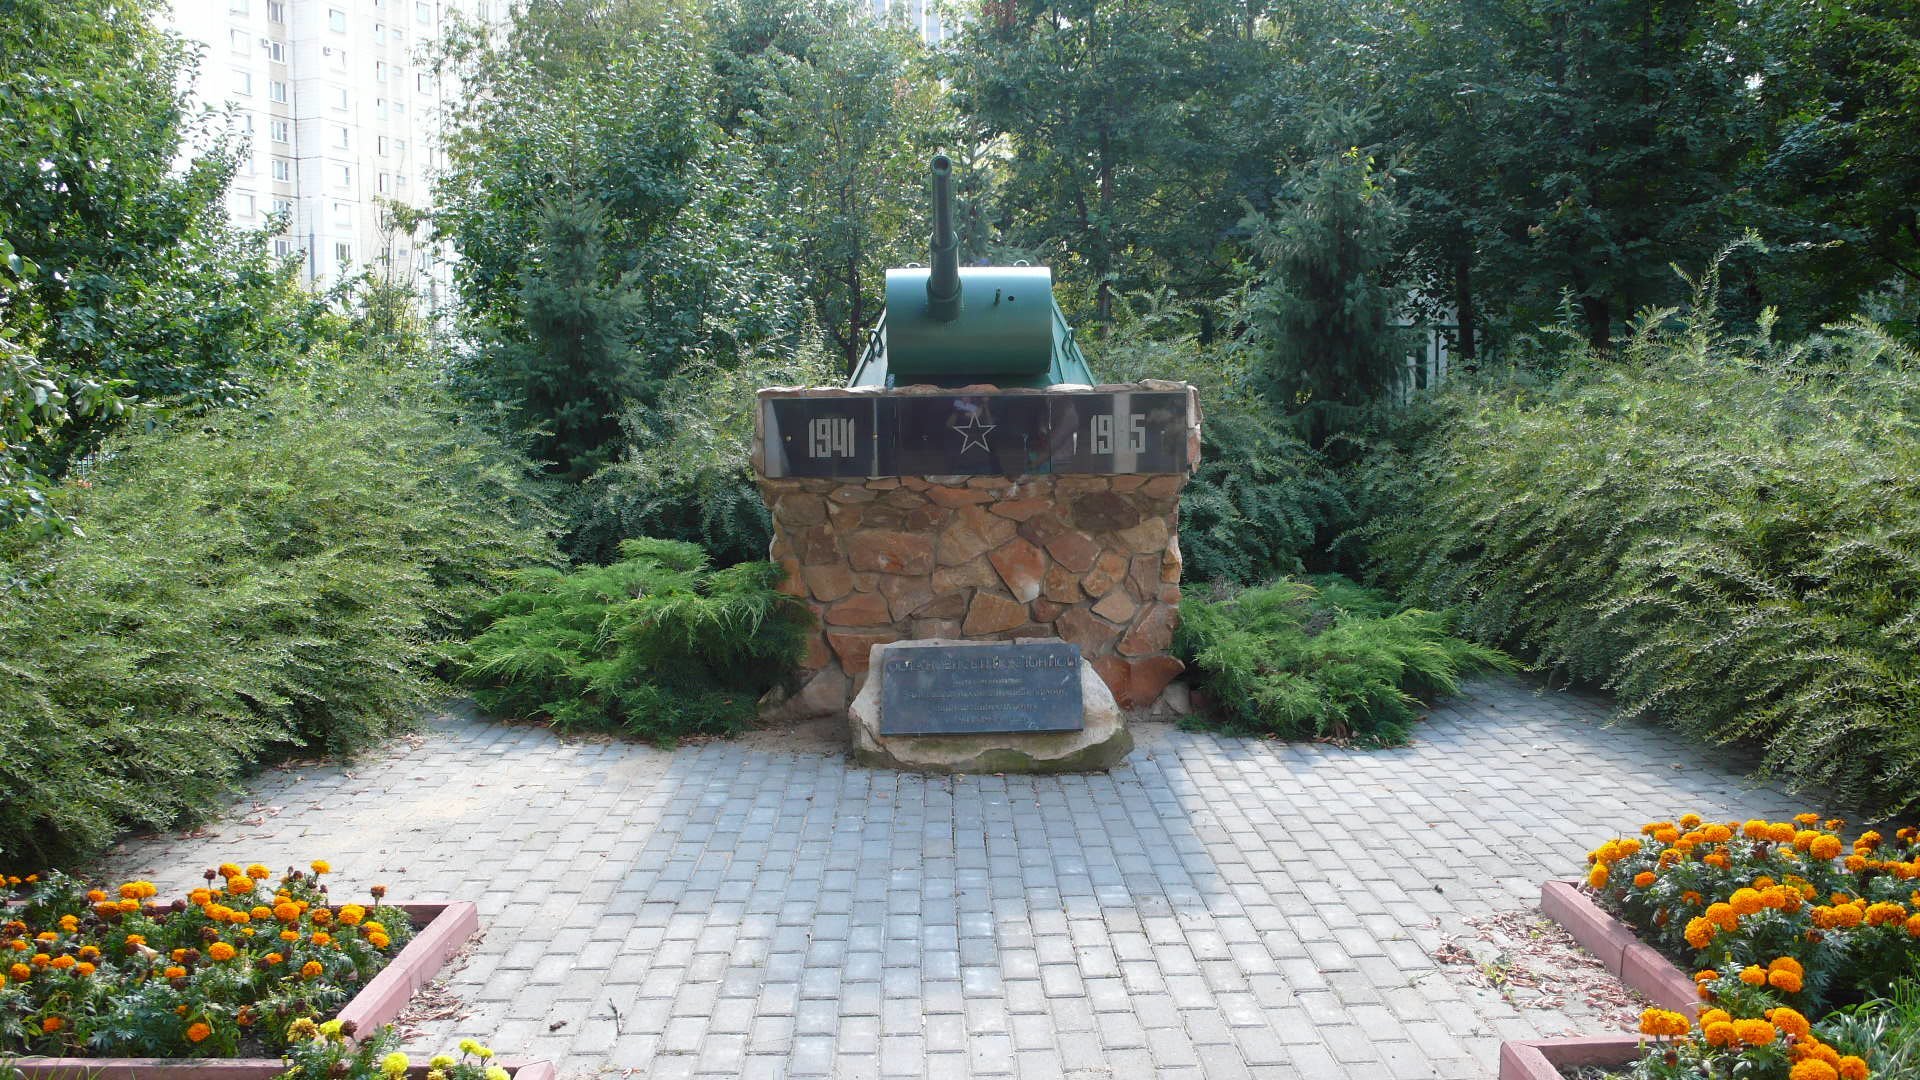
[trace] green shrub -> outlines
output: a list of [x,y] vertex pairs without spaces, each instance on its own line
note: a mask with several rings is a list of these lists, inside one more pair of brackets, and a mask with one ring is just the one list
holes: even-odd
[[1401,610],[1382,593],[1330,577],[1317,586],[1287,579],[1216,601],[1190,597],[1181,603],[1182,621],[1174,647],[1196,672],[1198,684],[1215,700],[1230,727],[1294,737],[1324,737],[1378,746],[1405,743],[1422,697],[1456,690],[1463,671],[1507,666],[1510,662],[1497,651],[1450,636],[1446,614],[1411,609]]
[[295,746],[346,752],[405,724],[430,691],[437,640],[461,631],[511,568],[553,558],[546,523],[524,489],[522,467],[486,450],[489,441],[461,427],[419,372],[356,369],[271,391],[251,404],[171,427],[110,439],[93,465],[75,471],[59,494],[85,535],[0,549],[0,863],[49,864],[97,849],[130,825],[163,826],[219,803],[236,775],[263,757]]
[[1846,1052],[1856,1054],[1865,1059],[1875,1080],[1920,1080],[1920,979],[1906,979],[1894,984],[1886,997],[1830,1015],[1824,1024],[1829,1041]]
[[[1753,336],[1730,337],[1698,300],[1692,313],[1656,312],[1643,319],[1620,355],[1602,360],[1575,346],[1569,375],[1541,388],[1493,382],[1445,394],[1439,423],[1406,453],[1385,453],[1370,467],[1372,502],[1395,509],[1366,530],[1375,567],[1418,603],[1461,606],[1464,631],[1579,677],[1606,681],[1620,692],[1623,711],[1657,715],[1709,740],[1755,742],[1765,748],[1764,768],[1801,790],[1861,804],[1877,816],[1920,807],[1920,359],[1861,323],[1791,346],[1770,341],[1767,320]],[[1710,273],[1700,295],[1714,295]]]
[[775,590],[782,572],[770,562],[747,563],[711,571],[706,553],[690,543],[642,538],[622,542],[620,562],[563,573],[544,568],[521,573],[518,586],[489,606],[494,622],[460,653],[466,676],[483,707],[510,715],[548,719],[560,727],[617,728],[651,740],[737,732],[753,718],[759,696],[787,675],[799,659],[811,617],[799,602]]
[[754,429],[755,392],[761,387],[837,385],[841,380],[818,348],[777,349],[769,347],[735,368],[720,368],[704,362],[693,363],[669,380],[661,399],[672,404],[664,409],[630,408],[621,423],[626,436],[620,459],[600,469],[583,488],[566,546],[581,561],[606,562],[616,558],[622,539],[644,536],[697,543],[721,566],[766,559],[772,535],[772,520],[755,484],[748,456]]

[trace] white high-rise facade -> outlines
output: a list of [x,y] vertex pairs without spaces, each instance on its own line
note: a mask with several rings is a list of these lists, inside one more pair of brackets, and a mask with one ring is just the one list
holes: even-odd
[[910,28],[918,33],[928,45],[940,45],[948,35],[949,30],[940,13],[935,10],[935,0],[870,0],[871,8],[875,16],[885,19],[903,21]]
[[432,174],[441,163],[442,88],[421,58],[455,10],[486,18],[485,0],[172,0],[167,27],[203,49],[194,97],[198,103],[232,110],[233,122],[248,137],[249,148],[230,189],[229,210],[236,225],[258,227],[278,213],[285,223],[273,241],[279,254],[303,254],[305,282],[320,289],[367,268],[397,280],[409,280],[436,310],[451,287],[447,253],[430,242],[426,229],[403,229],[386,204],[421,209],[430,206]]

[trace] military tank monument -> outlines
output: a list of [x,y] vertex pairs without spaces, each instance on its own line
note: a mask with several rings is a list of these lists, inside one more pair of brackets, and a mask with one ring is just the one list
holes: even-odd
[[863,763],[936,772],[1056,772],[1106,769],[1132,749],[1124,712],[1154,706],[1183,665],[1168,652],[1178,617],[1181,560],[1176,527],[1180,492],[1200,456],[1200,416],[1195,392],[1180,381],[1098,385],[1052,292],[1047,266],[960,266],[952,222],[950,161],[942,155],[932,161],[933,222],[929,265],[888,270],[885,311],[845,388],[765,388],[758,393],[753,467],[775,524],[770,556],[786,570],[785,587],[817,615],[798,692],[770,708],[785,719],[846,714],[855,757]]

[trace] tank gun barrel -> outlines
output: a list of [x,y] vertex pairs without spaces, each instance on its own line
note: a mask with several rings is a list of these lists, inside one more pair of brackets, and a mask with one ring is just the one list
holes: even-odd
[[933,188],[933,229],[927,285],[927,313],[931,318],[950,323],[958,317],[961,309],[961,284],[958,269],[958,247],[952,224],[951,187],[951,160],[942,153],[934,157],[931,164]]

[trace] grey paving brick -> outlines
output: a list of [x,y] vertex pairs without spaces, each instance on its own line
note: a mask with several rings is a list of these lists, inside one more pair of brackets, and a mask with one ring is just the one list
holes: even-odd
[[[1530,905],[1542,878],[1576,871],[1593,839],[1690,808],[1716,817],[1783,816],[1794,803],[1743,778],[1749,763],[1717,757],[1660,729],[1632,722],[1603,729],[1605,699],[1485,678],[1433,709],[1409,748],[1377,753],[1234,738],[1142,724],[1130,760],[1104,776],[936,778],[853,769],[841,757],[786,750],[774,734],[665,750],[614,741],[565,741],[545,731],[452,714],[431,717],[420,739],[396,741],[353,766],[309,766],[257,776],[235,811],[266,803],[284,808],[263,825],[217,822],[202,834],[131,840],[104,862],[102,873],[189,889],[200,866],[236,858],[285,865],[326,857],[338,867],[337,896],[383,881],[397,898],[469,897],[480,903],[486,935],[447,987],[467,1004],[467,1020],[428,1023],[408,1049],[427,1054],[464,1035],[482,1036],[506,1057],[554,1056],[567,1080],[616,1070],[652,1077],[1305,1077],[1469,1078],[1491,1074],[1500,1039],[1592,1027],[1583,1005],[1523,1013],[1432,962],[1431,951],[1469,915]],[[379,824],[341,824],[340,805],[381,805]],[[458,773],[457,793],[420,785],[415,776]]]

